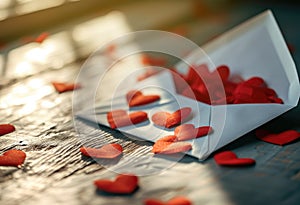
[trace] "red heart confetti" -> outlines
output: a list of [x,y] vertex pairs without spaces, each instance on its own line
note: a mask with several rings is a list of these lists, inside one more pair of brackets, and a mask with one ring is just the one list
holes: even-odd
[[223,151],[225,152],[221,152],[214,155],[214,159],[217,164],[223,166],[246,166],[255,164],[255,160],[254,160],[250,158],[238,158],[236,154],[234,152],[230,151]]
[[132,90],[127,93],[126,98],[130,108],[131,107],[132,107],[144,105],[157,101],[161,98],[160,97],[159,95],[144,95],[141,91],[133,90]]
[[274,144],[283,146],[284,145],[288,144],[297,140],[300,138],[300,132],[299,132],[295,130],[287,130],[277,134],[271,133],[270,132],[266,130],[258,129],[255,133],[257,138],[263,141]]
[[177,92],[185,96],[207,104],[217,105],[222,104],[256,103],[278,103],[283,104],[283,100],[279,98],[276,93],[273,89],[267,87],[266,82],[260,77],[255,76],[245,81],[240,79],[240,77],[238,81],[233,75],[230,79],[230,70],[228,66],[224,65],[219,66],[212,72],[210,72],[206,64],[199,65],[195,65],[190,67],[188,72],[185,76],[181,75],[183,79],[187,82],[190,87],[182,86],[183,83],[179,84],[177,79],[173,77],[175,85]]
[[138,90],[133,90],[129,91],[126,95],[126,98],[127,102],[130,102],[130,100],[143,94],[142,93],[142,92]]
[[85,156],[99,158],[110,159],[115,158],[121,155],[123,151],[122,145],[114,143],[112,144],[107,144],[98,149],[94,148],[86,147],[82,147],[80,148],[80,152]]
[[188,199],[186,197],[180,196],[176,196],[178,197],[175,197],[166,202],[161,201],[156,199],[147,199],[144,201],[144,205],[192,205],[192,202]]
[[174,133],[177,138],[178,141],[190,140],[193,139],[205,136],[209,134],[213,131],[212,127],[208,126],[204,126],[196,128],[195,127],[193,124],[184,124],[175,128]]
[[56,82],[51,82],[54,87],[58,93],[64,93],[62,92],[72,91],[81,87],[79,84],[70,83]]
[[172,154],[189,151],[190,150],[192,149],[192,145],[190,143],[186,142],[177,142],[177,137],[174,135],[170,135],[157,140],[153,146],[152,152],[156,154]]
[[0,136],[10,133],[14,131],[15,131],[15,127],[13,125],[9,124],[0,124]]
[[42,43],[49,37],[49,33],[45,32],[42,33],[37,37],[36,38],[34,41],[37,43]]
[[163,112],[158,112],[153,115],[152,118],[153,123],[159,126],[170,128],[183,122],[190,114],[192,110],[192,109],[188,107],[185,107],[178,110],[173,113]]
[[244,84],[247,84],[251,86],[260,87],[266,87],[266,85],[263,79],[259,77],[253,77],[244,82]]
[[142,54],[141,61],[143,65],[161,66],[161,67],[165,66],[166,62],[166,59],[161,57],[155,57],[145,54],[143,56]]
[[133,192],[137,189],[138,185],[138,177],[134,175],[128,174],[119,174],[114,181],[109,180],[105,179],[102,179],[94,181],[95,186],[100,190],[108,193],[119,194],[129,194]]
[[20,150],[11,150],[7,151],[0,156],[0,166],[13,166],[17,167],[23,164],[26,158],[26,153]]
[[148,120],[148,116],[146,112],[140,111],[135,112],[131,113],[128,115],[126,111],[121,109],[119,110],[115,110],[107,113],[107,120],[110,126],[110,127],[114,129],[118,127],[122,127],[140,123],[145,121]]

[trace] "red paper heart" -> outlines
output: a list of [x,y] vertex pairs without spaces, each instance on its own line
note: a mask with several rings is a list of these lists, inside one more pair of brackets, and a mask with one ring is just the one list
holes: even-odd
[[107,120],[111,128],[115,129],[115,128],[127,126],[140,123],[145,121],[148,120],[148,116],[146,112],[139,111],[131,113],[128,116],[127,111],[119,109],[121,110],[115,110],[107,113]]
[[196,128],[195,128],[193,124],[184,124],[175,128],[174,133],[177,138],[178,141],[190,140],[193,139],[208,135],[210,133],[213,131],[211,127],[209,126],[204,126]]
[[142,54],[141,63],[144,65],[150,65],[155,66],[164,67],[166,63],[166,59],[161,57],[155,57],[148,55],[144,54],[143,56]]
[[0,156],[0,166],[13,166],[17,167],[23,164],[25,160],[26,156],[26,153],[20,150],[10,150],[8,151],[7,151]]
[[185,197],[181,196],[177,196],[179,197],[175,197],[166,202],[161,201],[156,199],[147,199],[144,201],[144,205],[192,205],[191,201]]
[[192,149],[192,145],[190,143],[184,142],[177,142],[177,137],[173,135],[170,135],[157,140],[153,146],[152,152],[156,154],[173,154],[177,153],[184,152],[188,151]]
[[202,64],[198,65],[194,65],[190,67],[186,77],[185,78],[187,82],[190,86],[195,86],[196,88],[199,84],[200,85],[204,84],[204,79],[208,79],[208,77],[210,74],[208,67],[206,64]]
[[212,75],[219,75],[219,76],[223,82],[227,82],[228,79],[230,75],[230,70],[228,66],[226,65],[220,65],[220,67],[219,65],[213,73],[212,71]]
[[299,139],[300,137],[300,132],[299,132],[295,130],[288,130],[277,134],[273,134],[266,130],[263,130],[259,129],[257,130],[256,131],[256,137],[261,140],[266,142],[274,144],[284,146],[282,145],[288,144]]
[[129,105],[129,107],[139,106],[148,104],[156,101],[160,99],[160,96],[158,95],[145,95],[140,91],[134,90],[127,92],[126,98]]
[[250,158],[238,158],[236,154],[234,152],[230,151],[223,151],[225,152],[221,152],[214,155],[214,159],[217,164],[219,165],[226,166],[244,166],[251,165],[255,164],[255,160],[254,160]]
[[0,127],[0,136],[10,133],[14,131],[15,131],[15,127],[13,125],[9,124],[1,124]]
[[152,118],[153,123],[159,126],[170,128],[183,122],[190,114],[192,110],[192,109],[188,107],[185,107],[178,110],[171,114],[172,113],[164,112],[158,112],[153,115]]
[[135,191],[138,185],[138,177],[134,175],[119,174],[114,181],[103,179],[98,180],[94,181],[95,186],[100,190],[110,193],[117,194],[129,194]]
[[79,84],[69,83],[55,82],[51,82],[54,87],[55,88],[57,92],[61,93],[69,91],[72,91],[81,87]]
[[42,33],[37,37],[36,38],[34,41],[37,43],[42,43],[49,37],[49,33],[45,32]]
[[123,150],[122,146],[119,144],[114,143],[112,144],[107,144],[98,149],[94,148],[86,147],[82,147],[80,148],[80,152],[84,155],[90,157],[101,158],[110,159],[115,158],[122,154]]
[[245,84],[256,87],[266,87],[266,85],[264,81],[261,77],[253,77],[249,79],[244,82]]

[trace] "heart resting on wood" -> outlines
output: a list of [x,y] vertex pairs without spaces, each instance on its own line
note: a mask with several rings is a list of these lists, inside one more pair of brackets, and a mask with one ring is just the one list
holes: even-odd
[[9,124],[1,124],[0,127],[0,136],[10,133],[14,131],[15,131],[15,127],[13,125]]
[[236,154],[234,152],[230,151],[223,151],[225,152],[220,152],[215,154],[214,157],[215,162],[219,165],[224,166],[247,166],[255,164],[255,160],[254,160],[250,158],[238,158]]
[[144,201],[144,205],[192,205],[191,201],[190,200],[183,196],[178,196],[173,198],[168,201],[164,202],[156,199],[147,199]]
[[295,130],[287,130],[277,134],[273,133],[268,132],[270,131],[258,129],[255,133],[257,138],[263,141],[274,144],[283,146],[284,145],[291,143],[299,139],[300,139],[300,132],[299,132]]
[[55,89],[58,93],[61,93],[76,90],[74,89],[79,89],[81,86],[79,84],[69,83],[59,82],[53,81],[52,84]]
[[0,156],[0,166],[13,166],[17,167],[23,164],[26,158],[26,153],[20,150],[11,150],[7,151]]
[[117,194],[130,194],[134,192],[137,189],[138,185],[138,177],[134,175],[130,174],[119,174],[114,181],[106,179],[101,179],[94,181],[95,186],[100,190],[108,193]]

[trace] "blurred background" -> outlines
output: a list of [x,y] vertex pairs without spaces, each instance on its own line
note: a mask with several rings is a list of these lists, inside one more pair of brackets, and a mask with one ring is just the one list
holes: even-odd
[[48,69],[59,69],[69,64],[83,60],[98,47],[123,34],[132,31],[150,29],[170,31],[186,37],[200,45],[205,43],[247,19],[267,9],[271,9],[275,15],[292,52],[297,55],[296,48],[300,43],[298,39],[299,34],[299,24],[300,16],[299,1],[295,0],[283,1],[270,0],[264,1],[212,0],[161,0],[157,1],[149,0],[0,0],[0,87],[2,82],[35,74]]

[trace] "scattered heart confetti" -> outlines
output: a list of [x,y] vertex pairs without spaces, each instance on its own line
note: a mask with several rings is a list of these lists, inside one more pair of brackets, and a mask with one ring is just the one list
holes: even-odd
[[129,91],[126,95],[126,98],[127,102],[130,102],[130,100],[138,96],[143,95],[141,91],[137,90],[133,90]]
[[146,112],[140,111],[135,112],[131,113],[128,115],[126,111],[121,109],[119,110],[115,110],[107,113],[107,120],[110,126],[110,127],[114,129],[118,127],[122,127],[140,123],[145,121],[148,120],[148,116]]
[[7,151],[0,156],[0,166],[13,166],[17,167],[23,164],[26,158],[26,153],[20,150],[11,150]]
[[49,33],[45,32],[42,33],[37,37],[36,38],[34,41],[37,43],[42,43],[49,37]]
[[174,82],[177,92],[185,96],[207,104],[217,105],[222,104],[229,104],[252,103],[278,103],[283,104],[283,100],[279,98],[274,90],[270,88],[268,88],[266,83],[263,78],[256,76],[252,77],[245,81],[241,79],[237,80],[235,76],[230,77],[230,71],[229,67],[225,65],[221,65],[217,67],[214,71],[210,72],[206,64],[202,64],[200,65],[194,65],[190,67],[188,73],[184,76],[183,74],[182,79],[186,79],[185,80],[190,87],[182,86],[183,83],[179,84],[178,79],[173,77],[174,78]]
[[79,84],[69,83],[55,82],[51,82],[54,87],[55,88],[57,92],[61,93],[69,91],[72,91],[81,87]]
[[157,140],[153,146],[152,152],[156,154],[172,154],[189,151],[190,150],[192,149],[192,145],[190,143],[186,142],[177,142],[177,137],[174,135],[170,135]]
[[190,140],[193,139],[205,136],[209,134],[213,131],[212,127],[208,126],[204,126],[196,128],[195,127],[193,124],[184,124],[175,128],[174,133],[177,138],[178,141]]
[[122,145],[114,143],[112,144],[107,144],[98,149],[94,148],[86,147],[82,147],[80,148],[80,152],[85,156],[99,158],[110,159],[115,158],[121,155],[123,151]]
[[225,152],[221,152],[214,155],[214,159],[217,164],[223,166],[246,166],[255,164],[255,160],[254,160],[250,158],[238,158],[236,154],[234,152],[230,151],[223,151]]
[[266,130],[258,129],[255,134],[257,138],[263,141],[274,144],[283,146],[284,145],[288,144],[297,140],[300,139],[300,132],[299,132],[295,130],[287,130],[277,134],[271,133],[270,132]]
[[175,197],[166,202],[161,201],[156,199],[147,199],[144,201],[144,205],[192,205],[192,202],[188,199],[187,198],[182,196],[177,196],[179,197]]
[[133,90],[132,90],[127,93],[126,98],[129,105],[129,107],[139,106],[148,104],[159,100],[160,98],[160,96],[158,95],[144,95],[141,91]]
[[100,190],[101,190],[108,193],[119,194],[130,194],[134,192],[137,189],[138,185],[138,177],[134,175],[128,174],[119,174],[114,181],[108,180],[106,179],[102,179],[94,181],[95,186]]
[[153,115],[152,118],[153,123],[159,126],[170,128],[183,122],[190,114],[192,110],[192,109],[188,107],[185,107],[178,110],[173,113],[163,112],[158,112]]
[[145,54],[143,55],[142,55],[141,59],[141,63],[144,65],[148,65],[157,66],[164,67],[166,64],[166,59],[161,57],[155,57]]
[[15,131],[15,127],[13,125],[9,124],[0,124],[0,136],[10,133],[14,131]]

